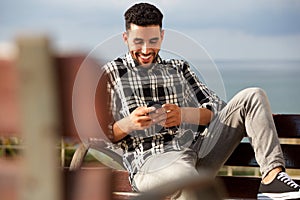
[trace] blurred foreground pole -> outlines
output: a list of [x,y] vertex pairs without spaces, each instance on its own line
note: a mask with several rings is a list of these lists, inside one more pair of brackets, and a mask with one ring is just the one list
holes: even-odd
[[58,131],[60,119],[56,82],[57,84],[51,52],[48,39],[42,36],[24,36],[17,38],[17,44],[19,48],[19,56],[17,60],[17,66],[19,71],[20,85],[21,126],[21,130],[25,145],[23,173],[21,184],[20,196],[22,200],[60,200],[62,195],[60,190],[61,186],[58,153],[57,147],[58,141]]

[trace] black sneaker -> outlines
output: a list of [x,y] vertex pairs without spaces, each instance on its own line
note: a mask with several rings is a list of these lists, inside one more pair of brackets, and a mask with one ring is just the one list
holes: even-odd
[[293,181],[285,172],[282,172],[278,173],[275,179],[269,184],[265,184],[261,183],[259,188],[259,192],[257,196],[258,200],[266,200],[275,199],[273,200],[282,199],[300,199],[300,186]]

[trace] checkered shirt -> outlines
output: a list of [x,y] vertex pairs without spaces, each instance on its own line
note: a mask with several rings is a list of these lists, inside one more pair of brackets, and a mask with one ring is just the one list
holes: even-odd
[[[209,90],[206,85],[199,81],[187,62],[175,59],[163,60],[158,56],[155,63],[149,68],[141,67],[132,57],[128,52],[124,57],[115,59],[104,66],[104,71],[108,78],[107,89],[110,98],[109,109],[113,117],[110,127],[112,136],[112,128],[113,123],[127,116],[138,107],[145,106],[151,101],[165,103],[175,104],[181,107],[200,107],[207,108],[215,113],[219,111],[223,105],[223,101],[218,98],[215,93]],[[139,170],[147,159],[152,155],[170,151],[179,151],[188,146],[199,137],[206,127],[202,126],[197,126],[184,123],[178,127],[166,128],[156,125],[144,130],[132,132],[116,144],[123,149],[123,163],[130,174],[131,180]]]

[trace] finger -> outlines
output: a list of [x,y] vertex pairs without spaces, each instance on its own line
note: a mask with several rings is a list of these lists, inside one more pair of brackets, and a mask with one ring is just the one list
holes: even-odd
[[153,123],[160,123],[165,122],[167,118],[167,114],[165,113],[158,113],[160,114],[155,114],[152,118]]
[[174,116],[179,118],[180,120],[181,116],[181,111],[180,107],[176,106],[178,105],[172,104],[168,104],[168,106],[167,104],[165,108],[166,110],[167,115],[168,113],[168,118],[170,117],[174,117]]
[[165,123],[165,126],[176,126],[180,125],[181,121],[181,117],[177,114],[173,114],[176,112],[170,112],[170,115],[169,113]]
[[181,124],[177,121],[172,121],[164,123],[164,125],[163,126],[167,128],[175,126],[179,126]]
[[146,110],[147,113],[150,113],[155,111],[157,109],[154,107],[147,107]]
[[163,104],[162,107],[166,110],[173,110],[177,108],[177,105],[173,104]]
[[170,110],[168,110],[164,109],[164,113],[159,116],[153,120],[157,123],[164,124],[167,122],[172,121],[178,120],[177,121],[181,118],[178,118],[179,114],[178,116],[178,112]]
[[165,109],[161,108],[160,109],[156,109],[154,113],[153,111],[150,115],[152,119],[155,119],[161,117],[167,117],[165,116],[166,114]]
[[152,120],[150,116],[146,115],[141,115],[143,116],[140,116],[134,119],[135,123],[141,124],[150,123],[151,123]]
[[[140,130],[148,128],[152,125],[152,121],[151,118],[150,118],[146,116],[141,118],[139,118],[135,123],[134,121],[134,126],[138,129]],[[145,118],[146,117],[148,118]]]
[[140,107],[138,108],[134,111],[137,116],[142,116],[147,115],[151,112],[155,111],[156,108],[154,107]]

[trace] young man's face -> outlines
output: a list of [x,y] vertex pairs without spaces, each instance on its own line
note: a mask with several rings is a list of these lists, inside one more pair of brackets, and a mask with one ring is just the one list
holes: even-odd
[[130,52],[133,57],[140,65],[144,67],[148,67],[155,59],[160,49],[164,34],[164,33],[163,29],[162,31],[159,25],[146,26],[146,27],[133,24],[131,24],[131,26],[129,30],[123,34],[123,38],[125,43],[127,44]]

